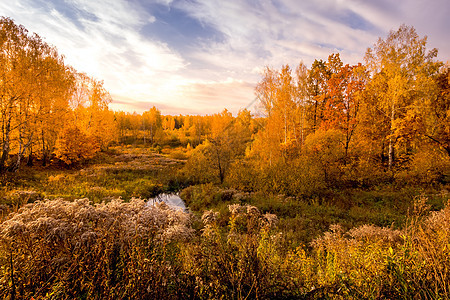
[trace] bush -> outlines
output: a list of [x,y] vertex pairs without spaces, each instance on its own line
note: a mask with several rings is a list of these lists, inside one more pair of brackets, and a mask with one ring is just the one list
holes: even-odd
[[181,150],[177,150],[170,152],[169,157],[173,159],[184,160],[188,159],[187,158],[187,157],[186,153]]
[[89,136],[74,125],[73,127],[68,127],[62,130],[56,142],[55,149],[55,154],[58,159],[69,165],[77,164],[78,163],[94,157],[96,153],[100,151],[100,147],[98,141],[93,137]]
[[204,226],[200,243],[197,248],[192,248],[185,252],[184,256],[189,265],[192,277],[196,277],[196,287],[199,299],[266,299],[281,298],[286,294],[292,296],[295,290],[288,290],[285,283],[290,279],[282,277],[282,271],[279,267],[284,258],[279,251],[279,236],[272,231],[277,221],[276,216],[269,214],[262,214],[255,206],[243,206],[236,204],[228,206],[230,215],[227,226],[228,230],[224,230],[218,224],[219,216],[217,212],[207,211],[203,214],[202,219]]
[[223,200],[221,190],[215,186],[211,183],[210,183],[187,187],[181,191],[180,196],[186,203],[189,208],[194,211],[200,212],[204,210],[215,206]]
[[398,179],[411,184],[416,184],[427,185],[439,183],[446,183],[450,182],[450,160],[447,154],[444,153],[438,149],[424,149],[424,150],[417,152],[413,157],[409,164],[409,167],[403,172],[399,174]]

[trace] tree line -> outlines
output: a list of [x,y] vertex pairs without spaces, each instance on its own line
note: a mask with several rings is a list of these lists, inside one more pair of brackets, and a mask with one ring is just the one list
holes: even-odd
[[309,68],[301,61],[298,66],[283,65],[280,69],[266,67],[254,92],[266,117],[254,117],[249,110],[243,110],[235,117],[227,110],[209,116],[164,116],[155,106],[141,114],[111,111],[108,107],[111,99],[102,82],[79,73],[65,63],[55,48],[48,45],[36,34],[30,35],[24,27],[16,25],[10,18],[1,18],[0,53],[1,64],[0,85],[1,152],[0,171],[17,170],[24,159],[29,165],[37,158],[45,165],[52,157],[69,165],[90,158],[113,143],[143,145],[159,151],[165,147],[180,147],[188,158],[185,173],[195,182],[217,181],[237,188],[253,189],[257,186],[270,186],[279,192],[302,193],[314,187],[333,185],[342,180],[350,184],[363,185],[377,176],[385,178],[415,169],[417,174],[430,171],[436,179],[445,180],[450,152],[450,134],[449,65],[437,60],[437,49],[428,50],[426,46],[427,38],[420,38],[414,28],[404,25],[395,31],[391,31],[386,39],[380,38],[366,53],[363,63],[345,64],[338,53],[331,54],[326,60],[316,59]]
[[[414,28],[402,24],[398,30],[390,32],[386,39],[380,38],[366,53],[364,62],[353,65],[343,63],[338,53],[330,54],[327,60],[316,59],[309,68],[302,62],[294,68],[286,64],[280,69],[266,67],[255,91],[266,117],[259,120],[260,126],[250,134],[250,139],[233,139],[246,145],[240,148],[228,143],[214,143],[218,138],[213,136],[194,152],[188,162],[186,171],[201,182],[213,181],[214,177],[232,187],[247,190],[260,189],[294,195],[310,195],[318,190],[342,186],[365,187],[384,181],[396,180],[412,183],[444,183],[449,181],[450,159],[450,76],[449,65],[437,60],[437,49],[426,50],[427,37],[420,38]],[[239,116],[222,129],[219,140],[229,139],[239,121]]]

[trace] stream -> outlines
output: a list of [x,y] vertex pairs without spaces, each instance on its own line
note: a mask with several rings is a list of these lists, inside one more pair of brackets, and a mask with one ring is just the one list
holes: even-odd
[[151,198],[147,201],[147,205],[153,205],[154,203],[163,201],[169,206],[175,209],[182,209],[180,210],[185,211],[187,210],[184,201],[176,194],[169,194],[163,193],[153,198]]

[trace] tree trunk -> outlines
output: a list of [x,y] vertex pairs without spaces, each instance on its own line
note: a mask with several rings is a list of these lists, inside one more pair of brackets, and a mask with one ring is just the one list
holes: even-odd
[[313,126],[313,133],[317,132],[316,131],[317,121],[317,109],[318,103],[317,98],[314,105],[314,111]]
[[217,157],[218,167],[220,182],[222,184],[224,180],[224,171],[221,162],[221,155],[219,150],[218,145],[215,145],[216,149],[216,153]]
[[284,115],[284,143],[286,146],[287,142],[287,115],[286,108],[285,106]]
[[19,168],[21,163],[21,159],[23,150],[22,145],[22,139],[20,135],[19,136],[19,140],[18,138],[19,144],[19,149],[18,151],[16,163],[11,167],[12,171],[16,172]]
[[304,130],[305,114],[305,107],[306,106],[302,105],[301,122],[300,133],[301,143],[301,147],[303,146],[304,142]]
[[393,162],[394,151],[393,146],[393,136],[392,138],[393,132],[393,125],[395,117],[395,102],[393,102],[392,107],[391,113],[390,132],[389,140],[388,153],[388,170],[391,170]]
[[29,137],[28,141],[24,146],[21,136],[19,139],[19,147],[18,156],[15,164],[13,168],[13,171],[15,171],[19,170],[21,164],[22,158],[30,146],[32,142],[33,135],[32,133],[30,137]]
[[41,133],[42,141],[42,149],[43,157],[42,166],[46,166],[47,160],[47,153],[45,145],[45,141],[44,132],[42,129]]
[[3,135],[4,136],[2,148],[2,154],[0,158],[0,172],[3,172],[5,169],[6,160],[7,160],[10,148],[10,119],[8,119],[3,129],[4,130]]
[[28,156],[27,162],[27,166],[31,166],[29,167],[33,166],[33,151],[31,146],[30,148],[30,152]]

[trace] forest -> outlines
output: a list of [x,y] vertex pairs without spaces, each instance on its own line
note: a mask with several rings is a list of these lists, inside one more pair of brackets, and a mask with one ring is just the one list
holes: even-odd
[[[265,67],[254,90],[260,114],[244,108],[234,115],[226,109],[213,115],[165,115],[155,106],[140,114],[110,110],[112,98],[102,82],[67,65],[57,49],[9,18],[0,17],[0,119],[1,125],[0,188],[0,296],[6,299],[448,299],[450,295],[450,65],[437,59],[438,49],[427,49],[427,38],[419,36],[414,27],[403,25],[369,47],[362,62],[353,65],[343,62],[339,53],[331,53],[327,59],[317,59],[308,67],[301,61],[297,66]],[[177,193],[184,201],[188,210],[174,210],[163,202],[149,205],[147,201],[163,193]]]

